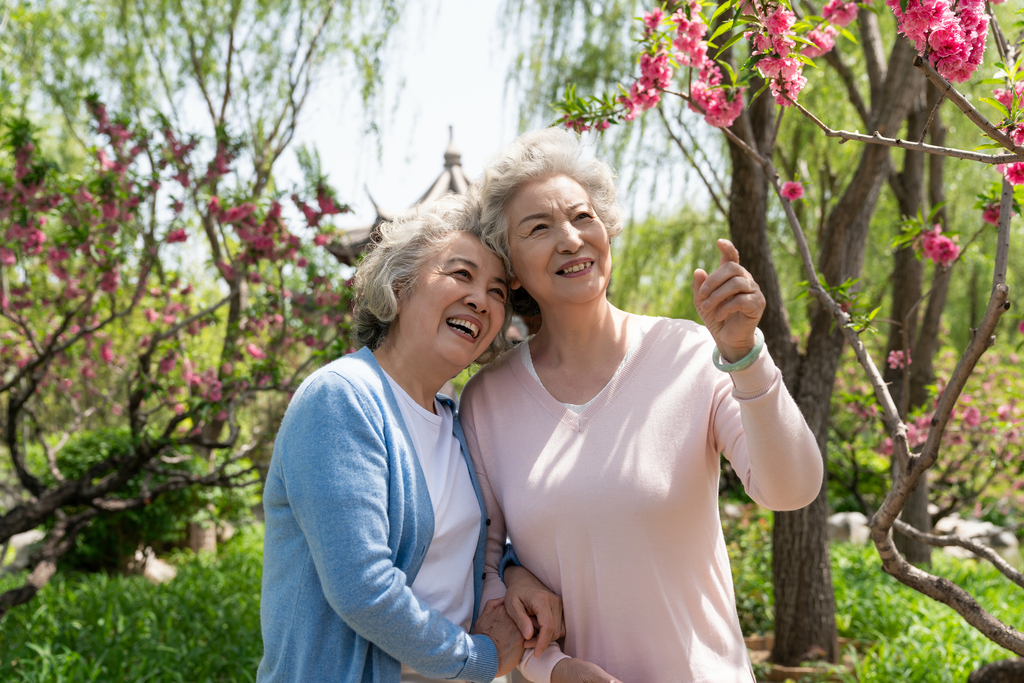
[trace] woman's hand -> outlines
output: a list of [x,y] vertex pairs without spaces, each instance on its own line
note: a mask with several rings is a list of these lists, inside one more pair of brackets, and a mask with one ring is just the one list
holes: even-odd
[[[508,613],[518,626],[524,639],[529,640],[536,637],[535,656],[540,656],[551,642],[565,635],[561,598],[551,591],[528,570],[519,566],[509,566],[503,574],[506,585],[505,606]],[[539,628],[535,629],[532,617],[535,617]]]
[[473,633],[484,635],[490,638],[496,646],[499,662],[496,678],[503,676],[516,667],[522,659],[525,650],[524,639],[516,623],[512,621],[505,609],[503,597],[486,602],[482,612],[476,621]]
[[712,335],[725,362],[733,363],[743,358],[755,345],[754,332],[765,308],[765,299],[758,285],[747,270],[739,265],[739,253],[730,241],[721,238],[716,243],[721,253],[720,266],[710,276],[702,269],[695,270],[693,278],[694,303],[703,322]]
[[618,679],[612,676],[595,664],[575,658],[566,658],[557,663],[551,673],[551,683],[622,683]]

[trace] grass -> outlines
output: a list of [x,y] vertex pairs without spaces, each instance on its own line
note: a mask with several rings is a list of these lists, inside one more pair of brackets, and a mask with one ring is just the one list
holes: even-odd
[[[865,643],[861,653],[854,653],[856,680],[865,683],[917,682],[926,683],[965,682],[970,672],[984,664],[1013,656],[974,630],[954,610],[906,587],[881,571],[881,562],[873,546],[858,547],[847,544],[833,544],[831,555],[839,636]],[[772,611],[771,606],[770,513],[757,510],[738,522],[726,522],[726,534],[736,587],[737,603],[745,633],[763,632],[771,629]],[[983,607],[1008,624],[1020,628],[1024,607],[1024,592],[1009,582],[988,563],[955,559],[936,550],[930,572],[950,579],[971,593]]]
[[[0,680],[21,683],[102,681],[161,682],[253,681],[262,651],[259,624],[259,603],[262,539],[260,527],[248,527],[215,557],[178,554],[173,559],[179,570],[176,580],[156,588],[140,577],[60,572],[32,602],[12,610],[0,623]],[[866,644],[856,656],[856,679],[862,683],[966,681],[968,673],[982,664],[1011,656],[969,627],[954,611],[897,583],[882,572],[874,548],[834,545],[832,559],[840,635]],[[732,560],[739,609],[745,633],[771,629],[772,601],[769,551],[770,515],[755,511],[741,521],[727,523],[726,536]],[[933,571],[968,589],[982,605],[1007,622],[1019,626],[1024,610],[1024,592],[1011,585],[987,564],[957,560],[935,552]],[[0,580],[0,591],[21,583],[24,575]]]
[[[0,623],[0,680],[23,683],[102,681],[160,682],[253,681],[262,651],[259,620],[262,532],[253,526],[244,530],[215,556],[195,556],[182,552],[171,559],[179,571],[176,579],[162,586],[152,586],[143,577],[59,572],[32,602],[13,609]],[[0,592],[23,582],[23,575],[0,580]]]

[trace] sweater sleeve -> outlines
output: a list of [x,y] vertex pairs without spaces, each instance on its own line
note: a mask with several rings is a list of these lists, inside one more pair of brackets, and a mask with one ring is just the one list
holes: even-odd
[[289,503],[306,541],[327,602],[350,628],[398,660],[430,678],[458,679],[487,683],[497,674],[498,658],[494,643],[484,635],[472,636],[418,600],[407,585],[406,574],[393,564],[389,540],[389,457],[381,426],[386,418],[381,408],[337,373],[323,373],[295,397],[279,435],[282,472]]
[[773,510],[795,510],[810,504],[816,497],[822,485],[823,462],[814,436],[782,381],[781,373],[765,348],[756,361],[746,368],[732,373],[720,373],[716,386],[710,436],[715,452],[722,452],[732,465],[750,497],[760,505]]
[[[504,597],[506,589],[499,575],[499,569],[506,550],[506,526],[503,514],[491,487],[481,451],[474,418],[474,410],[478,402],[475,382],[471,380],[464,390],[460,404],[460,419],[477,476],[489,521],[485,560],[485,567],[481,611],[488,600]],[[562,652],[557,643],[551,643],[540,657],[535,657],[533,648],[526,650],[518,668],[526,679],[535,683],[550,683],[551,672],[557,663],[569,656]]]

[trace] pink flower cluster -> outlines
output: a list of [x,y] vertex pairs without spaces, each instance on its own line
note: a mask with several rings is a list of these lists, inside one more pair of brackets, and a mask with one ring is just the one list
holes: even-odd
[[1015,109],[1014,105],[1016,104],[1016,108],[1020,108],[1024,102],[1024,80],[1015,83],[1012,90],[1008,88],[1004,89],[1000,88],[992,90],[994,98],[1009,110],[1013,111]]
[[1009,164],[1001,164],[996,166],[997,171],[1003,174],[1010,184],[1015,186],[1024,184],[1024,162],[1018,162]]
[[857,17],[859,9],[857,3],[853,1],[837,0],[830,0],[822,9],[822,18],[834,25],[840,27],[845,27],[854,21]]
[[909,349],[907,350],[894,350],[889,353],[887,361],[889,368],[894,369],[902,369],[911,365],[912,361]]
[[918,52],[927,57],[932,66],[946,79],[955,83],[967,82],[983,61],[989,19],[985,12],[983,0],[907,0],[906,11],[901,9],[901,0],[885,0],[896,16],[899,32],[913,42]]
[[645,111],[657,105],[660,101],[661,92],[669,87],[673,74],[668,53],[661,47],[653,54],[645,52],[640,59],[641,77],[631,87],[629,95],[621,97],[620,101],[625,107],[624,120],[629,121],[634,120],[638,113]]
[[960,247],[949,237],[941,234],[943,229],[937,224],[929,231],[923,231],[920,236],[920,246],[925,256],[940,266],[947,266],[958,258],[960,254]]
[[[769,87],[778,105],[788,106],[796,99],[808,80],[802,75],[803,63],[795,56],[790,56],[796,44],[791,30],[795,21],[795,14],[787,7],[776,0],[753,0],[750,4],[759,23],[754,30],[745,34],[751,43],[752,55],[761,56],[755,67],[769,82]],[[823,41],[821,48],[828,42]]]
[[835,42],[835,37],[838,33],[838,29],[830,25],[813,29],[807,34],[806,38],[812,42],[814,46],[805,46],[801,54],[813,58],[819,57],[829,52],[834,48]]

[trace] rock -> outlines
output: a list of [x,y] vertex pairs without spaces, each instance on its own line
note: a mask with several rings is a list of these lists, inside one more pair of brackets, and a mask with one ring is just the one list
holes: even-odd
[[968,683],[1024,683],[1024,659],[1008,659],[988,664],[974,671],[969,675]]
[[836,513],[828,517],[827,522],[828,533],[830,541],[837,541],[848,542],[858,545],[866,545],[870,539],[870,530],[867,525],[868,519],[863,513],[855,512],[846,512]]
[[9,565],[4,566],[0,574],[7,573],[14,573],[22,570],[28,567],[31,553],[36,550],[36,546],[44,540],[47,535],[42,530],[34,529],[22,533],[13,535],[9,540],[9,548],[15,550],[15,557]]
[[215,526],[211,524],[206,526],[195,523],[189,523],[187,527],[187,545],[193,552],[197,554],[201,552],[211,552],[216,553],[217,547],[217,535]]
[[216,533],[217,543],[224,543],[231,539],[235,535],[236,531],[235,527],[229,522],[225,521],[221,521],[217,523]]
[[155,553],[151,547],[146,547],[144,550],[140,549],[136,551],[134,557],[128,564],[128,571],[141,573],[151,584],[158,585],[169,582],[175,578],[177,571],[173,566],[155,556]]
[[[1022,565],[1022,558],[1019,543],[1015,535],[1004,528],[989,522],[962,518],[954,513],[938,521],[935,526],[935,534],[952,534],[961,538],[970,539],[991,548],[1013,567],[1019,569]],[[942,549],[946,554],[963,559],[979,559],[970,551],[961,547],[950,546]]]
[[728,519],[737,520],[741,519],[743,516],[743,509],[741,506],[734,503],[726,503],[721,506],[721,516]]

